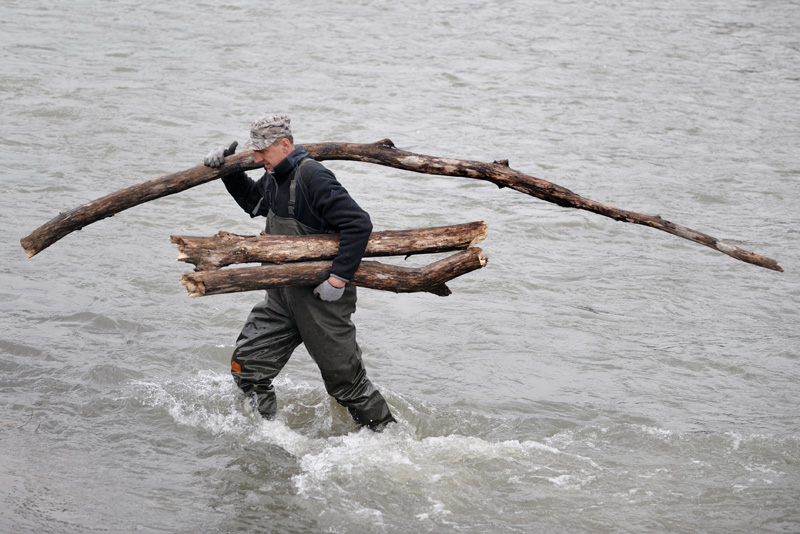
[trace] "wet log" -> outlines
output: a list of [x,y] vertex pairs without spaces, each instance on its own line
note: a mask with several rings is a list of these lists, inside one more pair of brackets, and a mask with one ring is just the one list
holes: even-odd
[[[742,261],[777,271],[784,271],[775,260],[748,251],[709,235],[668,221],[658,216],[651,216],[617,208],[585,198],[559,185],[521,173],[510,168],[507,160],[500,160],[489,163],[421,155],[397,149],[388,138],[371,144],[335,143],[304,144],[304,148],[317,160],[344,160],[368,162],[421,173],[462,177],[488,181],[502,188],[506,187],[561,206],[585,210],[619,221],[648,226],[703,245]],[[31,257],[66,235],[91,223],[147,201],[181,191],[239,171],[257,168],[252,151],[227,157],[223,166],[213,169],[200,165],[183,172],[171,174],[122,190],[59,215],[21,240],[24,251]]]
[[[284,287],[316,285],[328,278],[332,262],[328,261],[313,262],[297,262],[282,264],[270,264],[254,267],[232,268],[185,273],[181,281],[191,297],[195,297]],[[487,261],[479,247],[472,247],[421,268],[401,267],[368,260],[363,260],[350,283],[356,286],[399,293],[428,292],[442,296],[451,294],[446,282],[485,266]]]
[[[253,263],[279,263],[333,259],[338,252],[339,235],[323,234],[299,236],[270,235],[244,236],[226,232],[220,232],[211,237],[171,236],[171,242],[177,244],[179,251],[178,260],[194,264],[198,270],[218,269],[232,264]],[[409,230],[372,232],[364,256],[371,257],[440,253],[466,249],[484,240],[488,231],[483,221],[449,226]]]

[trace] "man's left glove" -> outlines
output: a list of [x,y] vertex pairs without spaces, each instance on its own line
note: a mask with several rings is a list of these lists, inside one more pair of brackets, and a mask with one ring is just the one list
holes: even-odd
[[218,146],[211,150],[208,155],[204,159],[204,165],[213,168],[218,168],[224,163],[224,159],[226,156],[233,155],[238,145],[238,141],[233,141],[228,148],[222,146]]
[[330,284],[329,280],[326,280],[320,284],[313,290],[313,294],[318,295],[321,300],[330,302],[335,301],[341,298],[344,292],[345,287],[337,288]]

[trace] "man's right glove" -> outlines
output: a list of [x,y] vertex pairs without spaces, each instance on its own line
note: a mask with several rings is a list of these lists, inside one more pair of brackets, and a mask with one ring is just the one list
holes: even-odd
[[204,165],[213,168],[218,168],[224,163],[224,159],[226,156],[233,155],[238,145],[238,141],[233,141],[229,147],[218,146],[212,149],[204,159]]

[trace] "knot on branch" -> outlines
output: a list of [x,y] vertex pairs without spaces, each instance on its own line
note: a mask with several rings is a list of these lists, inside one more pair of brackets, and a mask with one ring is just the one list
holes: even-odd
[[[237,239],[241,237],[237,234],[231,232],[220,230],[213,236],[216,238],[222,240],[226,239],[233,240]],[[267,233],[264,231],[262,231],[262,235],[264,235]]]
[[509,167],[509,160],[507,159],[503,159],[499,160],[496,160],[492,163],[499,165],[507,167]]
[[390,139],[386,138],[383,139],[372,144],[375,146],[381,148],[387,148],[392,149],[396,148],[395,144]]

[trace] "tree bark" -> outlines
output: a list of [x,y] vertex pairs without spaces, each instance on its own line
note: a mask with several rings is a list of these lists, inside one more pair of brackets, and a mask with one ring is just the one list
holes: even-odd
[[[334,259],[338,251],[339,235],[322,234],[299,236],[267,235],[255,236],[242,236],[226,232],[220,232],[212,237],[171,236],[171,242],[177,244],[179,251],[178,260],[194,264],[198,270],[218,269],[232,264],[251,263],[278,263]],[[396,231],[383,231],[371,233],[364,257],[372,257],[436,253],[467,249],[485,239],[488,230],[484,222],[473,222],[459,225],[432,228]]]
[[[185,273],[181,281],[191,297],[249,291],[283,287],[316,285],[327,279],[332,263],[328,261],[314,262],[297,262],[285,264],[271,264],[255,267],[233,268]],[[428,292],[442,296],[450,295],[450,290],[445,284],[452,279],[485,266],[487,262],[479,247],[473,247],[421,268],[400,267],[373,261],[363,261],[350,282],[356,286],[400,293],[417,292]]]
[[122,211],[146,202],[181,192],[187,189],[242,171],[255,168],[252,150],[238,155],[227,157],[223,166],[215,169],[200,165],[184,171],[170,174],[128,187],[82,205],[67,212],[63,212],[21,239],[21,243],[29,258],[33,256],[67,235],[92,223],[114,215]]
[[[661,218],[612,207],[583,197],[559,185],[521,173],[510,168],[506,159],[491,163],[426,156],[400,150],[387,138],[372,144],[330,143],[305,144],[304,148],[317,160],[346,160],[368,162],[426,174],[456,176],[482,180],[513,189],[557,205],[585,210],[617,220],[651,227],[703,245],[742,261],[777,271],[784,271],[775,260],[750,252],[711,236],[671,222]],[[252,152],[247,152],[227,157],[223,166],[215,170],[201,165],[180,173],[175,173],[119,191],[59,215],[20,241],[29,258],[66,235],[86,225],[141,203],[178,192],[240,171],[259,167],[254,162]]]
[[324,143],[304,146],[316,160],[352,160],[378,164],[426,174],[464,177],[488,181],[502,188],[507,187],[561,206],[585,210],[617,220],[651,227],[706,246],[742,261],[777,271],[783,272],[777,261],[745,250],[704,233],[667,221],[658,216],[652,216],[612,207],[583,197],[562,186],[518,172],[510,168],[508,160],[499,160],[492,163],[425,156],[396,149],[392,141],[385,139],[372,144]]

